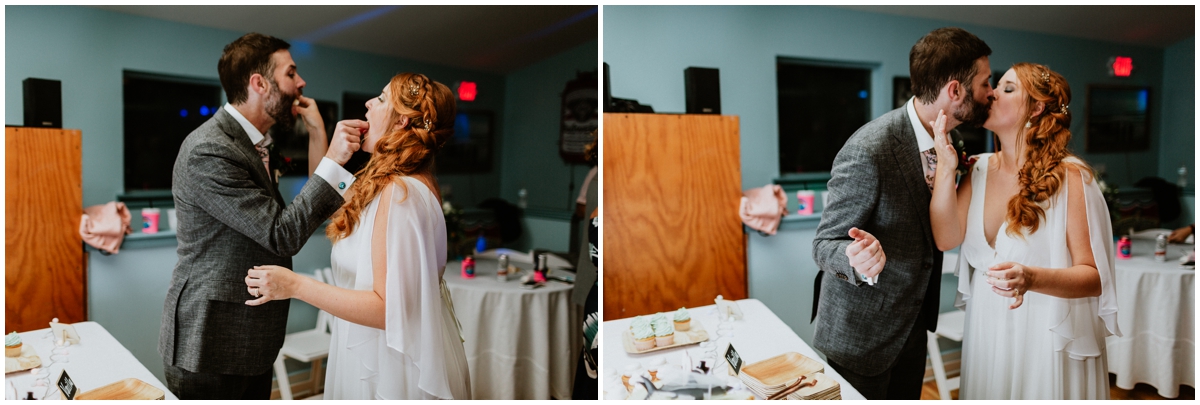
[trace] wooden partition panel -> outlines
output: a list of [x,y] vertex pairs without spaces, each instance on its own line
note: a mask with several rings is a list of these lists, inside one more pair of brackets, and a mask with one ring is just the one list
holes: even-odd
[[83,246],[79,230],[82,212],[81,132],[77,130],[38,128],[6,127],[5,151],[6,165],[5,186],[6,190],[5,223],[6,262],[5,273],[5,332],[34,330],[49,327],[48,323],[56,317],[63,323],[86,321],[86,284]]
[[603,262],[604,319],[611,320],[687,307],[711,305],[718,293],[728,299],[747,298],[746,239],[738,213],[741,191],[739,121],[737,116],[641,114],[604,114],[603,155]]

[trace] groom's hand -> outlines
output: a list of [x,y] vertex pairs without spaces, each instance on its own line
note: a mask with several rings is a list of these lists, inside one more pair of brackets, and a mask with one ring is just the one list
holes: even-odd
[[350,159],[354,152],[360,150],[362,138],[369,126],[365,120],[344,120],[337,123],[331,142],[330,146],[325,156],[339,165],[343,165]]
[[886,256],[878,240],[872,235],[855,227],[850,229],[849,236],[855,239],[846,249],[846,254],[849,259],[849,264],[854,268],[856,272],[869,279],[873,279],[883,270],[886,260]]
[[294,297],[304,277],[300,276],[288,269],[280,266],[268,265],[264,266],[256,266],[248,271],[247,276],[244,281],[247,285],[247,291],[258,299],[245,301],[246,305],[255,306],[274,300],[284,300]]

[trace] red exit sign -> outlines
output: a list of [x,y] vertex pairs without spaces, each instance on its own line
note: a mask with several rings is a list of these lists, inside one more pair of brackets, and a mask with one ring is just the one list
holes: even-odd
[[477,95],[477,86],[475,82],[464,81],[459,84],[458,89],[458,95],[460,100],[469,102],[474,101]]
[[1109,64],[1109,72],[1111,76],[1120,77],[1129,77],[1133,69],[1132,57],[1117,56],[1110,59]]

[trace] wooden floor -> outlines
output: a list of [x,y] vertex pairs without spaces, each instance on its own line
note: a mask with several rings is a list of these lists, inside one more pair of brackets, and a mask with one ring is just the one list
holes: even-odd
[[[1117,387],[1115,382],[1116,376],[1110,373],[1110,399],[1115,400],[1161,400],[1165,399],[1186,400],[1195,400],[1195,391],[1194,387],[1184,385],[1180,387],[1178,398],[1165,398],[1159,395],[1154,387],[1149,385],[1140,383],[1135,386],[1133,390],[1125,390]],[[935,382],[930,382],[923,385],[921,399],[924,400],[936,400],[941,399]],[[952,399],[958,399],[958,391],[956,390],[951,392]]]

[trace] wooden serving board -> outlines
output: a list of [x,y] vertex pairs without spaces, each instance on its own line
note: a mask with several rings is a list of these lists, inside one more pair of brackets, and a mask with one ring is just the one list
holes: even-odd
[[76,400],[161,400],[165,399],[165,395],[163,391],[141,380],[134,378],[127,378],[108,385],[85,392],[76,396]]
[[795,352],[789,352],[771,358],[747,365],[741,369],[741,373],[752,377],[768,387],[780,386],[794,381],[801,376],[824,371],[823,363]]
[[42,361],[30,344],[24,344],[22,347],[21,356],[15,358],[5,356],[5,362],[6,366],[5,373],[9,373],[31,369],[32,368],[42,366]]
[[676,331],[674,339],[674,344],[667,346],[658,346],[642,351],[638,351],[634,344],[634,340],[628,328],[622,333],[624,346],[626,352],[634,354],[648,353],[666,349],[694,344],[709,340],[708,334],[699,322],[693,319],[691,323],[691,330],[684,332]]

